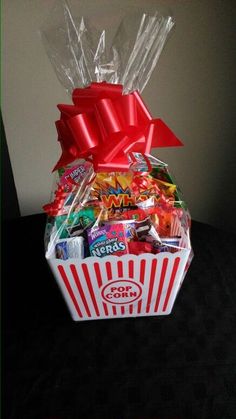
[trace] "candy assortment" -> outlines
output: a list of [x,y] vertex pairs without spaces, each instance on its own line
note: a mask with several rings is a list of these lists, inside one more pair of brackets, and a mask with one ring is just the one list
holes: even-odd
[[[152,157],[148,158],[148,167],[143,164],[144,160],[141,155],[135,153],[136,163],[126,172],[95,173],[88,162],[79,162],[70,167],[58,171],[58,177],[57,188],[54,201],[43,207],[48,214],[52,228],[53,245],[51,240],[50,242],[55,248],[55,257],[64,259],[91,256],[102,257],[110,255],[120,256],[129,253],[137,255],[144,253],[150,253],[157,254],[164,251],[175,252],[181,248],[181,237],[175,234],[173,227],[178,221],[182,234],[186,234],[190,226],[190,217],[178,187],[174,184],[167,165]],[[70,249],[73,242],[73,250]]]

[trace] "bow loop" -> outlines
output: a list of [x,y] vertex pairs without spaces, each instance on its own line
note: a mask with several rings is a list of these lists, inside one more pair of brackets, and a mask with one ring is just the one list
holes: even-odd
[[80,155],[82,157],[88,154],[88,152],[92,152],[99,144],[99,140],[98,131],[95,129],[93,120],[89,113],[88,114],[84,113],[81,113],[71,118],[66,121],[68,127],[73,137],[74,143],[77,147]]
[[153,119],[151,115],[138,92],[136,91],[130,94],[122,95],[122,85],[116,85],[103,82],[101,83],[92,83],[86,88],[79,88],[74,90],[72,97],[74,105],[58,105],[61,115],[61,119],[56,124],[58,135],[62,150],[62,154],[54,170],[66,165],[71,162],[76,158],[82,157],[92,162],[94,166],[95,171],[128,171],[131,163],[126,153],[133,152],[137,152],[145,154],[149,154],[152,147],[158,147],[181,146],[181,142],[161,119]]
[[95,110],[98,123],[105,135],[105,137],[108,137],[114,133],[122,132],[123,128],[123,127],[121,122],[117,111],[113,102],[110,98],[104,98],[100,100],[99,100],[95,106]]

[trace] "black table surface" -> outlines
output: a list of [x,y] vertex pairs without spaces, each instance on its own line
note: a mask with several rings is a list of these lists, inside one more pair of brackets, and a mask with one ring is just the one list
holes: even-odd
[[3,364],[4,368],[3,391],[3,419],[75,419],[79,418],[132,419],[236,419],[236,341],[235,332],[236,318],[236,237],[204,224],[193,222],[192,231],[192,243],[195,256],[170,316],[76,322],[72,321],[44,257],[43,238],[46,217],[41,214],[10,221],[3,225]]

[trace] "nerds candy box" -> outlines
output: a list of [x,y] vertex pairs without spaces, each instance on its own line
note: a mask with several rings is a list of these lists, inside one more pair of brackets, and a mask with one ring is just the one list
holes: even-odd
[[94,227],[87,230],[89,246],[90,255],[100,257],[111,255],[115,255],[120,256],[124,254],[128,253],[127,239],[126,241],[124,226],[121,224],[114,224],[110,225],[106,224],[106,225],[99,227]]

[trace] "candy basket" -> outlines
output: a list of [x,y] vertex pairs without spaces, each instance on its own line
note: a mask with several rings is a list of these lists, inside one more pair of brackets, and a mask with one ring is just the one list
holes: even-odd
[[[130,36],[130,17],[123,21],[118,28],[108,50],[104,31],[91,30],[84,19],[74,19],[66,1],[61,0],[56,3],[50,18],[41,29],[42,40],[59,80],[71,95],[73,104],[58,105],[61,115],[56,124],[62,154],[54,169],[59,175],[54,201],[43,206],[49,217],[46,228],[45,255],[73,319],[77,321],[81,320],[163,315],[170,313],[190,263],[192,254],[190,239],[190,216],[165,163],[151,164],[154,158],[150,154],[152,148],[178,146],[183,144],[160,118],[153,118],[143,101],[140,94],[145,87],[158,60],[168,35],[174,24],[172,16],[163,16],[156,12],[151,16],[143,15],[134,37]],[[119,240],[126,252],[96,254],[90,243],[90,225],[111,230],[117,237],[107,237],[110,241]],[[152,203],[153,210],[173,213],[168,233],[159,236],[159,213],[154,216],[148,204],[149,199],[155,199]],[[108,212],[107,220],[97,215],[81,231],[80,214],[87,208],[88,213],[99,208]],[[127,221],[135,232],[136,238],[127,239],[125,246],[119,233]],[[77,243],[82,243],[75,258],[73,251],[69,254],[67,247],[73,246],[75,234]],[[178,244],[165,246],[169,238],[177,238]],[[135,216],[141,217],[140,212],[146,214],[146,218],[134,221],[132,211],[136,212]],[[92,182],[101,174],[97,189]],[[104,174],[110,177],[108,188],[103,178]],[[126,211],[130,218],[125,220],[120,211]],[[116,179],[123,176],[124,188]],[[60,24],[52,24],[55,18],[59,19]],[[152,237],[145,232],[147,227],[152,233]],[[65,245],[66,257],[61,256]],[[130,180],[121,174],[130,174]],[[70,177],[76,172],[77,180]],[[93,188],[92,198],[87,198]],[[109,212],[114,209],[113,219]],[[57,252],[58,245],[62,253]],[[117,223],[116,234],[114,224]],[[81,158],[85,163],[80,164]]]
[[181,250],[175,253],[165,252],[157,255],[145,254],[139,256],[131,255],[126,255],[119,257],[113,256],[102,258],[90,257],[83,260],[71,259],[66,261],[55,259],[52,254],[46,254],[46,258],[58,284],[73,319],[77,321],[82,320],[127,317],[165,315],[170,313],[183,280],[191,251],[189,236],[185,234],[177,223],[173,227],[178,235],[182,235]]

